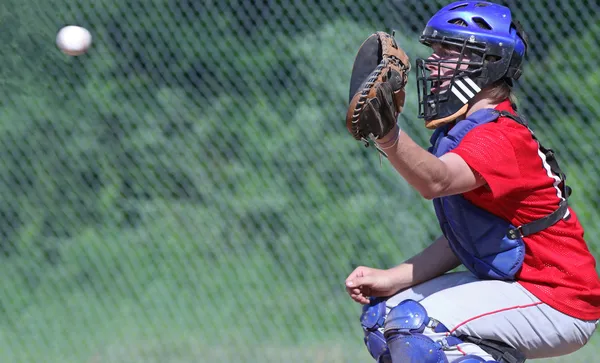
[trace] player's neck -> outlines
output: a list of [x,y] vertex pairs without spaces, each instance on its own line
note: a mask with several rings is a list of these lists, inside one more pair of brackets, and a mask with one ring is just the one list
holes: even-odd
[[495,108],[499,103],[491,100],[488,96],[488,92],[484,89],[478,94],[470,101],[470,105],[467,111],[466,116],[467,117],[479,110],[487,108]]

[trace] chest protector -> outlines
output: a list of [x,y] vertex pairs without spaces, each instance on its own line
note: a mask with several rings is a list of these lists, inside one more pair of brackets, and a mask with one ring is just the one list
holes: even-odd
[[[438,220],[444,235],[447,239],[451,248],[466,268],[479,278],[484,279],[514,280],[516,274],[521,268],[525,255],[525,245],[523,237],[540,231],[556,223],[568,214],[567,197],[571,193],[565,182],[566,178],[560,169],[551,149],[544,148],[538,141],[539,149],[546,157],[546,162],[550,165],[552,172],[562,180],[559,185],[563,190],[563,198],[555,211],[549,215],[538,220],[517,227],[506,221],[473,204],[460,195],[456,195],[434,198],[433,202]],[[437,129],[431,137],[430,152],[439,157],[457,147],[465,135],[476,127],[496,120],[501,116],[510,118],[526,127],[528,126],[522,119],[507,112],[490,109],[483,109],[474,113],[467,118],[457,123],[450,130],[450,124]],[[537,141],[532,131],[528,128],[533,138]]]

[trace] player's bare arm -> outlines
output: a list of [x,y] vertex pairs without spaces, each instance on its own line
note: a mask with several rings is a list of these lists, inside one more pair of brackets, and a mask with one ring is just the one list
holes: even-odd
[[360,266],[355,269],[346,279],[346,291],[355,302],[368,305],[370,296],[382,297],[389,296],[399,291],[429,280],[441,275],[459,266],[460,262],[450,248],[446,238],[441,236],[421,252],[399,265],[386,270]]
[[457,154],[449,153],[438,158],[414,142],[406,132],[401,131],[399,136],[397,127],[377,142],[381,145],[391,144],[385,151],[390,162],[406,181],[414,187],[424,198],[431,199],[442,196],[458,194],[472,190],[485,184],[485,180],[470,168],[468,164]]
[[428,281],[449,271],[459,266],[460,262],[451,250],[447,240],[444,236],[440,236],[430,245],[418,254],[412,257],[405,262],[391,269],[394,276],[397,276],[396,281],[398,289],[399,290],[414,286],[423,282]]

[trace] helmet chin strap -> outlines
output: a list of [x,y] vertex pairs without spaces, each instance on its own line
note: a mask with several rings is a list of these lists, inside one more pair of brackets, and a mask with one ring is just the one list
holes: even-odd
[[466,104],[453,114],[442,118],[425,121],[425,127],[429,129],[435,129],[439,127],[452,122],[462,116],[466,114],[468,108],[468,104]]

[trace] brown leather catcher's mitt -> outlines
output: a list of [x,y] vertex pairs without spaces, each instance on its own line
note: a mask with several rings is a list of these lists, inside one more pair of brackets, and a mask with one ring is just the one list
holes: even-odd
[[350,84],[350,102],[346,117],[346,127],[356,140],[364,141],[367,147],[370,141],[383,137],[396,125],[398,116],[402,111],[405,99],[405,93],[404,88],[407,82],[407,75],[411,68],[409,59],[405,52],[398,46],[393,36],[384,32],[376,32],[367,38],[360,47],[356,56],[353,67]]

